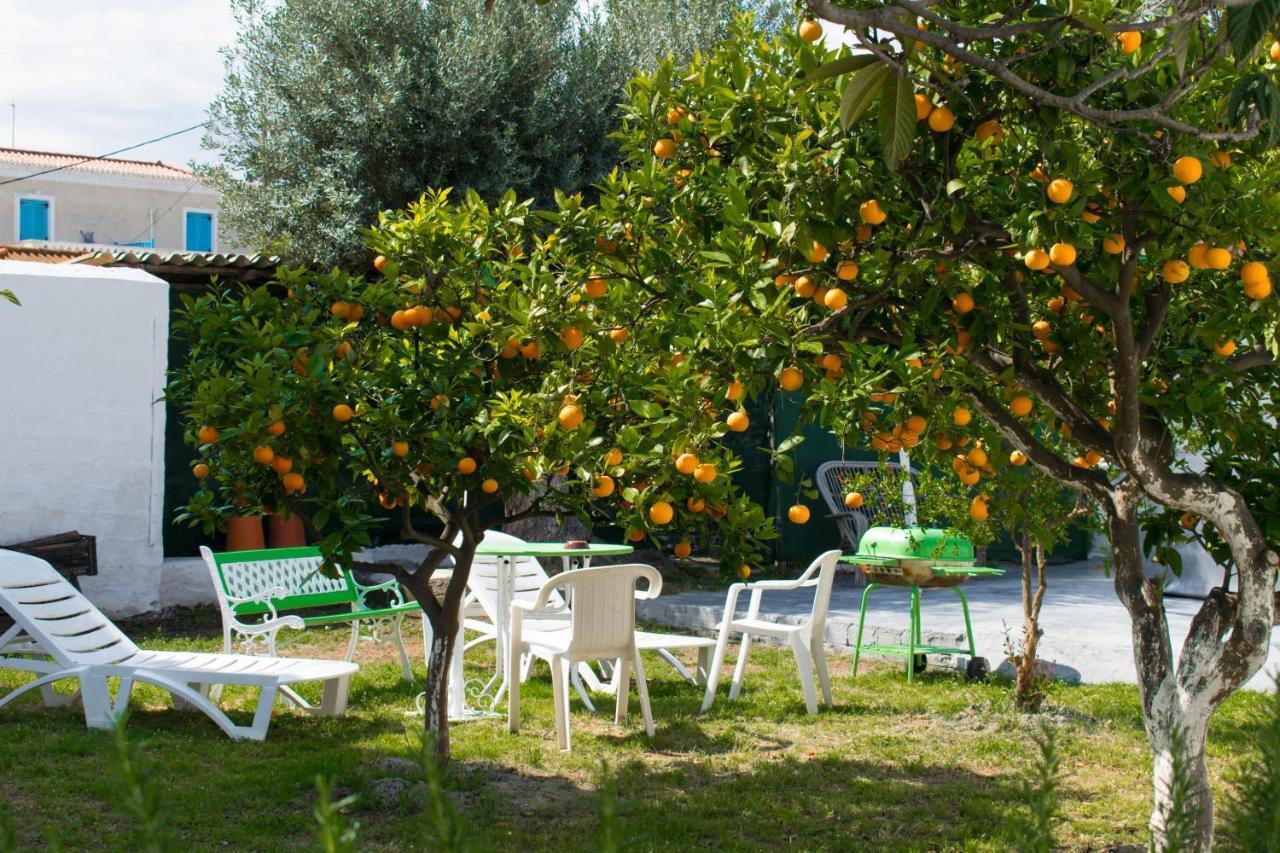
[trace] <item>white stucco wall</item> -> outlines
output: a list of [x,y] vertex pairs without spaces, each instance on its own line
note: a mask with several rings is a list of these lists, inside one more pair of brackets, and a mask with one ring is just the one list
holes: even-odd
[[0,300],[0,545],[74,529],[96,536],[99,577],[82,579],[82,589],[95,603],[112,614],[123,615],[155,609],[159,602],[162,544],[164,405],[157,402],[162,395],[167,356],[168,285],[157,277],[136,270],[0,261],[0,289],[11,289],[23,303],[18,308]]

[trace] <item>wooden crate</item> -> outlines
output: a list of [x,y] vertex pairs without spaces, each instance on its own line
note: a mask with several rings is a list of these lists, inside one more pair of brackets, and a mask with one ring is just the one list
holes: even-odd
[[[92,576],[97,575],[96,540],[94,536],[82,534],[77,531],[63,533],[0,547],[10,550],[26,553],[41,558],[49,563],[78,589],[80,576]],[[0,611],[0,631],[6,630],[13,623],[4,613]]]

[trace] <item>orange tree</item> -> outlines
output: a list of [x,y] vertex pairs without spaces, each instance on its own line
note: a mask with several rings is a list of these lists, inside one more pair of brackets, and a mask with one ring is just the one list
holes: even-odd
[[[419,600],[434,632],[428,664],[426,725],[443,757],[448,753],[446,682],[466,580],[485,526],[535,515],[577,515],[589,524],[605,521],[624,527],[633,541],[656,536],[682,554],[714,534],[726,570],[745,574],[770,526],[760,510],[735,493],[729,479],[737,464],[718,444],[727,427],[719,418],[732,377],[703,370],[682,356],[705,336],[705,322],[661,304],[643,309],[663,333],[628,336],[645,297],[644,284],[621,276],[566,275],[547,266],[557,239],[539,242],[536,217],[510,195],[491,208],[472,193],[456,204],[443,191],[383,220],[368,234],[379,276],[284,271],[270,286],[187,299],[176,325],[192,344],[190,363],[172,377],[169,392],[189,417],[188,440],[199,447],[201,459],[192,472],[205,483],[186,511],[210,531],[231,515],[263,511],[297,513],[316,536],[330,566],[346,565],[389,515],[399,520],[404,538],[431,546],[430,554],[415,570],[379,563]],[[447,555],[455,566],[446,588],[433,592],[431,578]],[[504,499],[525,496],[511,512]]]
[[[636,316],[673,301],[708,319],[706,335],[683,344],[695,359],[714,359],[755,394],[768,383],[807,390],[806,415],[852,441],[861,435],[883,453],[911,447],[918,459],[954,471],[969,488],[972,515],[990,518],[1011,466],[1007,453],[1095,504],[1109,534],[1116,590],[1131,616],[1142,709],[1154,757],[1154,843],[1164,847],[1175,772],[1189,776],[1197,847],[1212,843],[1212,804],[1203,748],[1209,719],[1218,704],[1262,666],[1270,636],[1280,525],[1276,432],[1278,325],[1270,274],[1280,234],[1272,140],[1278,135],[1274,64],[1253,52],[1271,17],[1247,18],[1202,7],[1135,23],[1109,3],[1026,7],[1008,2],[940,6],[903,1],[859,11],[823,4],[823,14],[844,24],[862,52],[829,51],[810,22],[795,35],[772,41],[742,25],[719,51],[679,70],[670,63],[633,82],[619,137],[629,160],[602,188],[598,208],[567,207],[555,215],[566,243],[586,249],[576,261],[580,275],[599,267],[636,281],[650,294]],[[1143,547],[1171,562],[1180,520],[1199,531],[1223,559],[1223,585],[1206,598],[1175,658],[1158,581],[1144,574]],[[981,443],[992,450],[985,466],[954,459],[957,450]],[[1062,85],[1082,88],[1076,97],[1054,95]],[[588,234],[607,241],[612,253],[589,244]]]

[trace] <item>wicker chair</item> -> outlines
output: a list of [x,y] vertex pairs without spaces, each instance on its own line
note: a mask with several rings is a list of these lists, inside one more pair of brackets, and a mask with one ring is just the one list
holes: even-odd
[[[908,466],[905,483],[899,477],[905,466],[896,462],[834,460],[823,463],[817,469],[816,478],[820,492],[841,535],[843,549],[847,552],[856,552],[862,536],[870,527],[879,525],[901,527],[916,523],[916,505],[913,478],[919,473]],[[860,508],[851,510],[845,506],[845,496],[856,487],[864,494],[864,503]],[[865,574],[857,568],[857,583],[866,584]]]

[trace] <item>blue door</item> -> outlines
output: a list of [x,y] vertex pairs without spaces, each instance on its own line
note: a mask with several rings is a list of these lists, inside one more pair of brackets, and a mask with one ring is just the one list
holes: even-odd
[[19,240],[50,240],[49,202],[45,200],[25,198],[19,200]]
[[186,243],[185,250],[193,252],[213,252],[213,218],[212,213],[186,212]]

